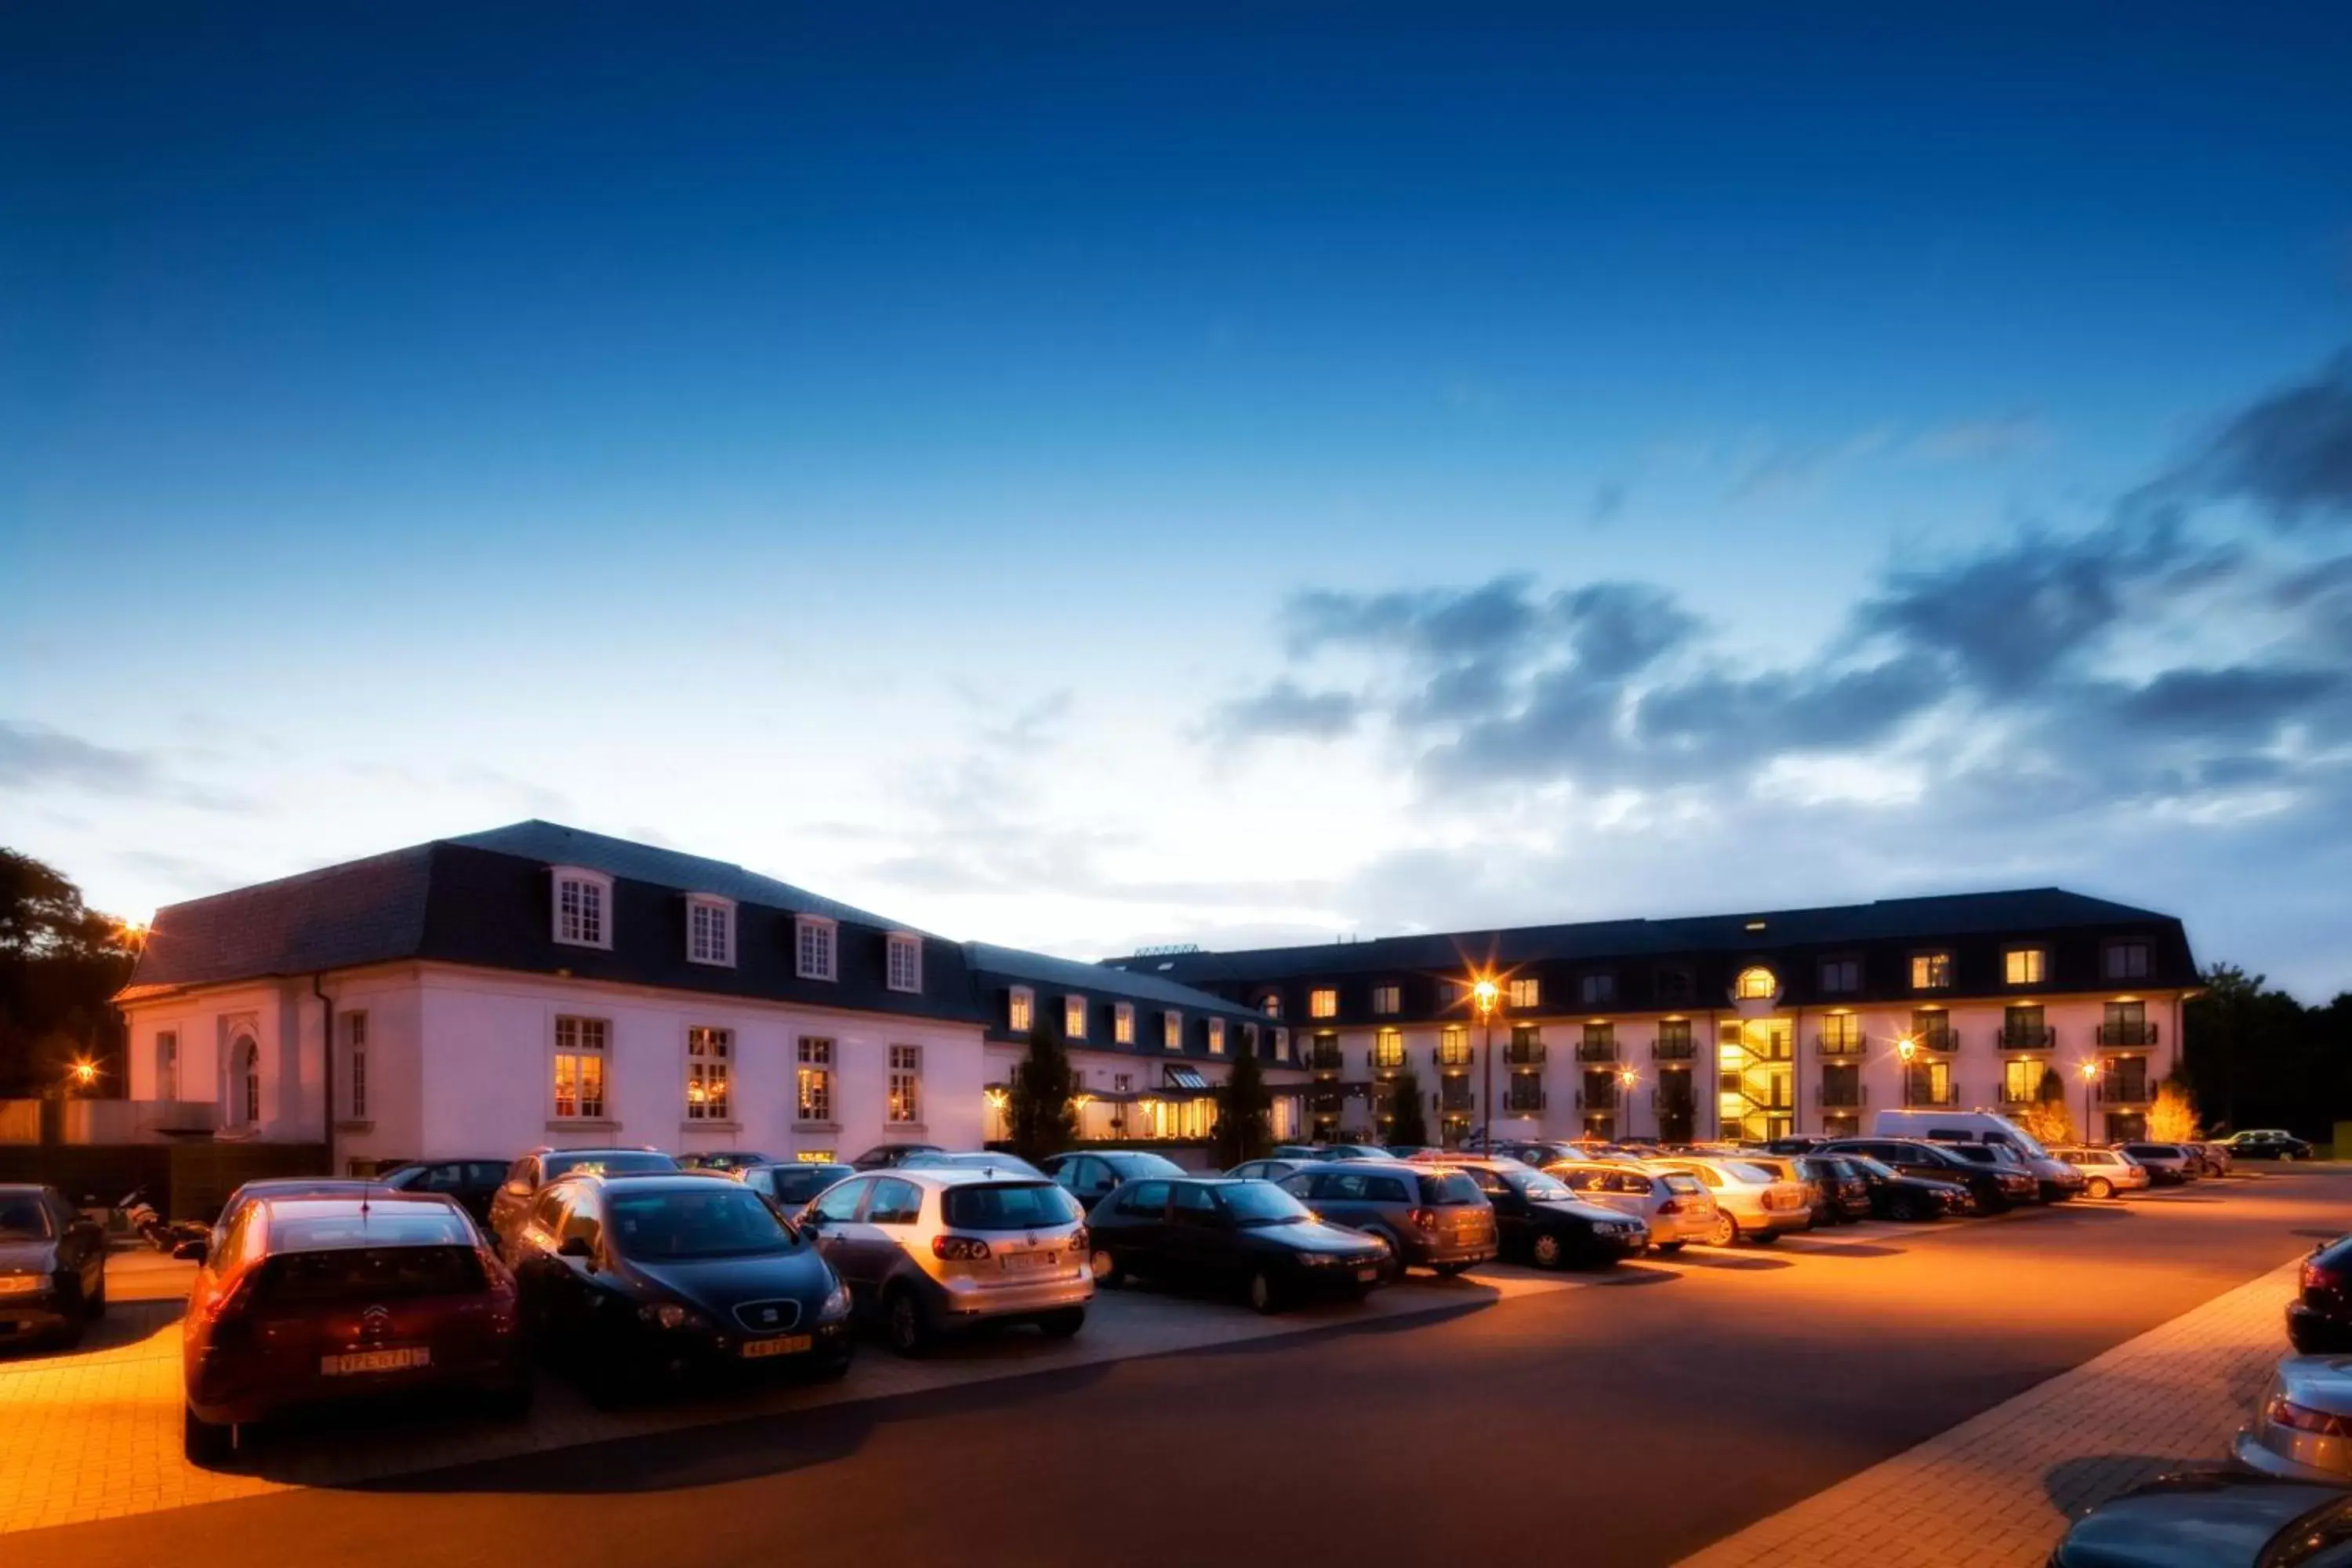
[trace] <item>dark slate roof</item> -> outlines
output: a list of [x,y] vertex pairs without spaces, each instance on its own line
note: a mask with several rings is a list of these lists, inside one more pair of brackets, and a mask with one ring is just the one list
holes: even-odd
[[155,915],[127,990],[305,973],[365,964],[417,953],[423,942],[429,899],[434,847],[426,844],[167,907]]
[[1200,1014],[1227,1016],[1242,1021],[1259,1021],[1258,1016],[1223,997],[1151,974],[976,942],[964,943],[969,965],[980,977],[1031,985],[1044,997],[1076,993],[1097,998],[1134,1001]]
[[1310,974],[1458,971],[1465,963],[1509,965],[1538,962],[1615,960],[1960,938],[1996,933],[2026,933],[2086,927],[2178,927],[2175,917],[2053,888],[1885,900],[1864,904],[1649,920],[1637,919],[1400,936],[1280,948],[1150,954],[1104,961],[1130,970],[1145,967],[1171,981],[1194,984],[1272,981]]

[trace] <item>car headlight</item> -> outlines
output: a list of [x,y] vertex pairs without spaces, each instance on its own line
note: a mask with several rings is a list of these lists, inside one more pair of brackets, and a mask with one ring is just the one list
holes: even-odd
[[832,1289],[824,1301],[817,1315],[817,1321],[822,1324],[838,1321],[848,1317],[852,1311],[853,1297],[846,1284],[836,1279]]
[[647,1303],[639,1307],[638,1315],[642,1321],[670,1330],[701,1326],[702,1320],[693,1310],[677,1302]]
[[0,1275],[0,1295],[39,1294],[49,1287],[50,1281],[48,1276],[35,1274]]

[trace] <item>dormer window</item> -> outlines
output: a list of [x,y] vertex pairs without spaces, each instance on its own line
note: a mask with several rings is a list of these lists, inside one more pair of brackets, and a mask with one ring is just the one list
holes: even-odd
[[837,930],[835,921],[819,916],[802,915],[795,917],[796,974],[803,979],[832,982],[837,979],[836,952]]
[[1066,1039],[1082,1040],[1087,1037],[1088,1004],[1086,996],[1074,994],[1065,998],[1065,1033]]
[[1034,994],[1028,987],[1016,986],[1009,988],[1007,1026],[1010,1033],[1027,1034],[1034,1027]]
[[1512,979],[1507,984],[1507,1004],[1513,1009],[1533,1009],[1540,1005],[1540,981],[1531,977]]
[[1182,1047],[1182,1037],[1183,1026],[1181,1014],[1172,1010],[1163,1014],[1163,1043],[1166,1049],[1180,1051]]
[[732,900],[714,896],[689,895],[688,900],[688,957],[691,963],[730,967],[734,963],[735,905]]
[[1948,989],[1952,986],[1952,959],[1949,952],[1937,950],[1914,953],[1911,959],[1912,989],[1929,990]]
[[909,932],[892,932],[887,937],[886,954],[886,979],[888,990],[918,994],[922,989],[922,946],[920,938]]
[[1318,987],[1310,991],[1310,1016],[1318,1019],[1335,1018],[1338,1012],[1338,990],[1334,987]]
[[1120,1045],[1131,1045],[1135,1043],[1135,1019],[1134,1007],[1131,1003],[1122,1002],[1116,1005],[1114,1016],[1114,1041]]
[[612,879],[604,873],[581,868],[559,867],[551,869],[553,940],[559,943],[609,949],[612,945],[610,911]]
[[1267,1017],[1277,1018],[1281,1017],[1282,999],[1279,993],[1269,991],[1261,995],[1259,1005],[1261,1012]]
[[1225,1050],[1224,1019],[1212,1017],[1208,1022],[1208,1048],[1212,1055],[1223,1055]]

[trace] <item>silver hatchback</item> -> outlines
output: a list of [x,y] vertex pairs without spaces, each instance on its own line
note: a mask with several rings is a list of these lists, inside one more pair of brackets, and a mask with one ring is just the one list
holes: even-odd
[[901,1167],[859,1174],[828,1189],[803,1209],[798,1221],[849,1289],[859,1309],[882,1325],[887,1342],[901,1354],[921,1355],[940,1334],[983,1322],[1030,1321],[1055,1338],[1078,1332],[1095,1290],[1083,1212],[1066,1191],[1043,1177],[1010,1177],[983,1169]]

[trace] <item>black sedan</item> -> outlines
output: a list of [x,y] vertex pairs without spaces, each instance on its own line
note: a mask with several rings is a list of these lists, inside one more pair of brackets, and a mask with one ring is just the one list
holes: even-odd
[[2288,1334],[2294,1351],[2306,1354],[2352,1354],[2352,1235],[2315,1248],[2301,1270],[2298,1296],[2286,1309]]
[[1494,1211],[1500,1256],[1528,1259],[1541,1268],[1555,1268],[1571,1264],[1603,1268],[1642,1254],[1649,1246],[1646,1219],[1582,1200],[1558,1177],[1507,1160],[1456,1162],[1479,1187]]
[[1990,1166],[1976,1166],[1942,1146],[1919,1140],[1855,1139],[1827,1142],[1816,1152],[1827,1154],[1865,1154],[1906,1177],[1959,1184],[1969,1193],[1972,1211],[1984,1214],[2005,1212],[2013,1201],[2000,1173]]
[[1968,1212],[1973,1203],[1968,1188],[1958,1183],[1903,1173],[1870,1156],[1850,1153],[1833,1156],[1854,1168],[1864,1182],[1872,1216],[1902,1221],[1924,1221]]
[[508,1173],[509,1161],[502,1159],[415,1160],[383,1172],[379,1179],[383,1185],[396,1190],[442,1194],[456,1199],[488,1233],[490,1207]]
[[1389,1263],[1385,1244],[1359,1231],[1324,1224],[1293,1196],[1267,1181],[1197,1177],[1167,1181],[1165,1205],[1144,1210],[1116,1194],[1097,1205],[1087,1218],[1097,1282],[1115,1288],[1130,1273],[1169,1283],[1240,1289],[1259,1312],[1275,1312],[1300,1300],[1315,1297],[1362,1297],[1381,1279]]
[[846,1370],[853,1352],[850,1294],[821,1255],[755,1193],[734,1181],[709,1174],[673,1173],[568,1177],[544,1190],[508,1249],[522,1294],[525,1315],[544,1349],[579,1373],[593,1400],[601,1403],[697,1374],[730,1376],[765,1368],[835,1377]]
[[768,1198],[782,1215],[793,1215],[829,1187],[857,1173],[853,1166],[840,1163],[772,1163],[746,1167],[732,1173],[746,1186]]
[[2166,1477],[2094,1509],[2073,1526],[2050,1559],[2051,1568],[2340,1568],[2352,1559],[2352,1498],[2341,1489],[2236,1472],[2209,1471]]
[[2288,1162],[2309,1159],[2313,1152],[2313,1144],[2282,1129],[2243,1131],[2221,1142],[2235,1158],[2273,1159]]
[[0,1348],[53,1339],[76,1343],[88,1325],[104,1312],[106,1245],[103,1231],[75,1210],[54,1187],[22,1184],[0,1184]]

